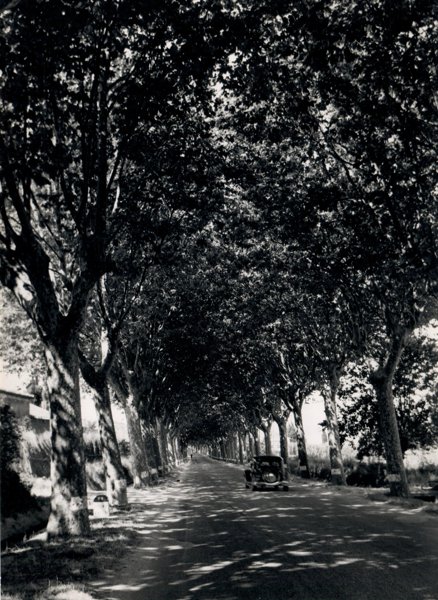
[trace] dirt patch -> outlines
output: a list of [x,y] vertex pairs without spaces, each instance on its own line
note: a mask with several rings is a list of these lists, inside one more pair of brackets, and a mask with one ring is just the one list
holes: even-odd
[[130,524],[127,516],[115,519],[110,523],[97,522],[93,524],[93,534],[88,538],[80,538],[73,540],[54,542],[45,542],[42,535],[27,541],[13,548],[6,550],[2,555],[2,593],[16,594],[20,589],[19,600],[37,599],[42,593],[44,598],[55,597],[53,584],[74,586],[73,589],[87,592],[86,583],[98,573],[102,565],[110,566],[123,548],[127,548],[135,542],[136,533],[130,530]]

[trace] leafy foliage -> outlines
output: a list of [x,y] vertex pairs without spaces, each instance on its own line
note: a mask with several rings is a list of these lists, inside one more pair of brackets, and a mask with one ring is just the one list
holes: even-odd
[[17,419],[8,404],[0,407],[0,415],[1,419],[0,424],[1,428],[0,445],[0,449],[1,471],[10,471],[15,463],[19,458],[20,454],[19,449],[20,434]]
[[[366,367],[385,364],[392,341],[402,331],[409,333],[427,318],[425,309],[437,288],[436,130],[434,123],[436,7],[431,1],[411,0],[397,7],[389,0],[363,4],[360,0],[276,2],[243,0],[235,6],[219,0],[148,3],[126,0],[83,4],[50,2],[24,5],[5,17],[2,129],[4,133],[5,179],[3,280],[8,286],[18,264],[26,267],[29,280],[22,287],[30,314],[40,313],[50,320],[49,307],[58,306],[62,315],[74,317],[87,307],[88,320],[82,334],[88,358],[97,359],[96,332],[103,318],[141,391],[143,415],[149,419],[158,415],[172,424],[186,442],[221,438],[230,432],[260,424],[275,404],[299,396],[300,400],[353,360],[362,381],[367,379]],[[435,441],[435,397],[426,353],[412,343],[393,382],[404,448]],[[375,396],[367,384],[349,383],[342,394],[351,396],[344,409],[344,436],[359,437],[359,453],[381,452]],[[39,249],[36,262],[29,259],[30,241]],[[104,272],[105,280],[95,295],[91,291]]]
[[[438,441],[438,431],[437,427],[438,407],[436,394],[437,382],[436,364],[437,348],[433,342],[419,338],[414,338],[402,359],[394,381],[394,389],[395,403],[403,452],[417,447],[426,448],[435,446]],[[383,452],[382,442],[379,434],[378,423],[379,416],[377,403],[372,386],[366,381],[367,370],[364,364],[358,364],[349,368],[349,377],[345,378],[340,393],[341,430],[344,440],[348,440],[356,446],[358,458],[369,456],[381,456]]]
[[40,378],[45,369],[42,345],[39,340],[37,331],[32,322],[23,310],[18,306],[8,290],[1,289],[0,292],[0,327],[3,333],[0,340],[0,354],[8,371],[31,376],[36,380]]

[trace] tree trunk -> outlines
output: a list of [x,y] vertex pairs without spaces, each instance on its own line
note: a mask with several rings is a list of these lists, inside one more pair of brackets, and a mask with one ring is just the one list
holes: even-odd
[[230,451],[228,439],[224,441],[224,447],[225,459],[227,459],[227,461],[230,457]]
[[272,451],[271,434],[270,436],[271,430],[272,422],[260,425],[263,432],[264,438],[264,442],[265,454],[268,455],[272,455]]
[[155,435],[155,428],[142,417],[140,422],[142,434],[144,442],[149,474],[149,483],[157,484],[158,480],[158,468],[161,459],[158,455],[159,452]]
[[135,489],[149,484],[150,477],[145,445],[145,441],[142,433],[140,416],[138,412],[136,400],[131,392],[125,399],[124,407],[126,416],[128,432],[130,443],[131,466]]
[[237,434],[238,438],[238,444],[239,460],[240,464],[244,464],[245,459],[244,456],[244,451],[243,446],[242,437],[240,433]]
[[297,439],[297,444],[298,456],[299,464],[300,476],[307,479],[310,478],[310,474],[304,429],[302,417],[302,411],[301,406],[298,402],[294,404],[294,416]]
[[178,434],[176,435],[174,439],[175,454],[176,454],[178,464],[182,461],[183,457],[181,451]]
[[260,457],[261,453],[260,441],[259,437],[258,430],[255,428],[252,434],[254,439],[254,443],[255,455]]
[[160,449],[161,461],[162,474],[164,475],[168,472],[169,468],[169,462],[167,442],[167,436],[165,427],[161,419],[157,418],[156,423],[157,435],[157,439],[159,442]]
[[[149,481],[149,472],[144,440],[140,424],[140,417],[137,406],[137,399],[134,387],[130,381],[124,381],[128,387],[128,392],[117,374],[111,371],[110,376],[111,385],[123,407],[125,414],[127,426],[130,448],[130,459],[132,475],[135,489],[143,486],[147,486]],[[127,373],[125,379],[128,379],[129,375]]]
[[274,416],[274,420],[276,421],[279,431],[280,443],[280,454],[284,462],[286,477],[288,477],[289,470],[288,463],[289,456],[288,451],[287,426],[287,418],[278,416]]
[[330,378],[330,393],[324,395],[325,412],[327,423],[327,432],[329,448],[329,453],[331,473],[331,482],[336,485],[346,485],[345,473],[343,465],[341,447],[336,408],[337,392],[339,385],[339,371],[338,367],[333,365],[330,369],[329,380]]
[[247,453],[250,458],[253,458],[255,455],[254,446],[254,442],[253,437],[249,434],[251,433],[247,433],[245,436],[247,443],[248,452]]
[[180,438],[181,437],[177,436],[177,443],[178,453],[181,459],[187,459],[187,445],[182,443]]
[[163,433],[163,441],[166,445],[166,449],[168,461],[169,471],[175,463],[175,457],[173,454],[173,450],[171,441],[172,433],[170,427],[163,421],[162,425]]
[[156,427],[151,426],[149,430],[150,431],[151,453],[151,465],[153,465],[153,469],[151,471],[152,478],[154,482],[158,482],[160,471],[162,471],[162,462],[161,453],[159,445],[159,441],[157,435]]
[[229,446],[229,451],[230,459],[234,461],[236,457],[235,450],[234,439],[233,435],[230,435],[228,444]]
[[173,430],[168,430],[169,436],[169,440],[171,456],[172,457],[173,465],[174,466],[178,464],[178,458],[176,444],[176,434]]
[[173,451],[173,454],[175,458],[175,464],[178,465],[180,461],[181,458],[179,450],[179,447],[177,435],[175,435],[171,437],[171,443]]
[[239,459],[238,456],[238,443],[237,439],[236,434],[233,434],[232,437],[232,442],[233,458],[236,463],[237,463]]
[[127,487],[117,439],[114,426],[108,383],[108,376],[106,370],[96,370],[81,352],[80,354],[80,365],[83,378],[93,391],[94,402],[97,415],[103,462],[106,476],[106,484],[109,502],[113,506],[117,506],[122,507],[127,505]]
[[232,457],[232,450],[230,442],[230,438],[228,437],[225,442],[225,455],[227,460],[231,459]]
[[90,531],[88,512],[85,464],[79,386],[79,366],[77,337],[73,335],[68,339],[61,339],[56,343],[48,343],[44,350],[47,367],[47,381],[50,398],[51,424],[51,478],[52,488],[50,512],[47,528],[48,538],[72,535],[88,535]]
[[220,458],[224,459],[226,458],[225,449],[225,445],[223,440],[220,440],[219,443],[220,454]]
[[401,497],[409,497],[410,493],[404,465],[397,420],[392,393],[393,378],[401,358],[406,342],[411,330],[403,329],[395,332],[391,341],[391,347],[385,364],[370,374],[370,379],[376,394],[379,410],[379,427],[385,450],[385,455],[387,466],[387,479],[390,486],[390,495]]
[[118,444],[115,431],[108,386],[106,379],[98,382],[93,386],[93,395],[97,414],[103,461],[106,474],[107,490],[110,504],[114,506],[123,507],[127,505],[127,487]]

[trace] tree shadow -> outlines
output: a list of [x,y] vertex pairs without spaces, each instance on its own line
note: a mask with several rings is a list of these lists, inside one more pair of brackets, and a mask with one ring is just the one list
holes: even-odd
[[438,569],[438,549],[432,535],[424,525],[421,535],[412,516],[401,520],[400,513],[356,495],[344,494],[336,488],[305,487],[298,483],[288,492],[261,493],[245,490],[242,474],[224,465],[213,466],[201,461],[186,471],[183,480],[163,493],[133,498],[133,506],[138,509],[134,524],[138,535],[138,547],[117,572],[108,568],[92,586],[98,596],[105,599],[134,600],[147,598],[152,600],[278,600],[282,598],[319,599],[378,599],[431,600],[438,597],[438,582],[434,574]]

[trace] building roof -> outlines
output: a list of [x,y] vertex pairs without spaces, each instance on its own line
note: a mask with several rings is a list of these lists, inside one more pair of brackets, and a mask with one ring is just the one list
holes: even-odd
[[34,399],[34,396],[30,394],[26,393],[19,392],[3,388],[0,388],[0,395],[5,396],[7,396],[17,400],[26,400],[30,402]]

